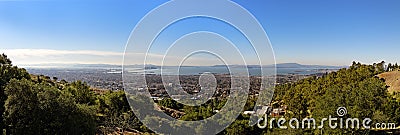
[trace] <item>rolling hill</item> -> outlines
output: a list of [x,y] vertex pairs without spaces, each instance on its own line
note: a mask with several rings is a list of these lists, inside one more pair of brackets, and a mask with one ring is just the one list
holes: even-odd
[[388,86],[389,86],[388,90],[390,93],[395,92],[400,92],[400,70],[398,70],[396,71],[386,72],[378,75],[379,78],[384,78],[387,85]]

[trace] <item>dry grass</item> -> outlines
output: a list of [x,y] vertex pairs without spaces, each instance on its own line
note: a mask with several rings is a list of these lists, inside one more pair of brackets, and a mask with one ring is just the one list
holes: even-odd
[[396,71],[386,72],[378,75],[379,78],[384,78],[387,86],[389,86],[388,90],[390,94],[391,93],[396,92],[400,92],[400,71],[398,70]]

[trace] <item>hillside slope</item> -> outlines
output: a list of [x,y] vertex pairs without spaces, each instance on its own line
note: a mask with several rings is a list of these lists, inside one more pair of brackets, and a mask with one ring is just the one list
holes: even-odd
[[400,71],[398,70],[396,71],[386,72],[378,75],[379,78],[384,78],[387,85],[388,87],[389,85],[388,91],[391,93],[396,92],[400,92]]

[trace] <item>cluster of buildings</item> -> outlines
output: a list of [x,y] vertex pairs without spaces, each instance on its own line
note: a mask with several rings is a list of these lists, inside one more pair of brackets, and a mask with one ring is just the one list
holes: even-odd
[[[225,98],[230,95],[231,83],[230,75],[224,74],[214,74],[216,83],[216,85],[209,89],[216,89],[212,96],[207,93],[200,94],[205,88],[199,84],[199,79],[200,75],[183,75],[179,76],[180,83],[169,83],[163,84],[161,75],[150,74],[152,75],[146,75],[146,80],[147,84],[140,87],[135,87],[135,90],[141,92],[148,92],[151,94],[151,98],[156,101],[166,98],[171,98],[175,100],[180,100],[185,98],[184,95],[188,93],[197,95],[189,97],[191,100],[195,100],[199,98],[208,97],[208,99],[219,98]],[[98,89],[115,90],[122,90],[124,89],[121,72],[115,72],[111,69],[28,69],[31,74],[41,74],[52,77],[56,77],[60,80],[72,81],[81,80]],[[287,107],[285,106],[273,107],[273,105],[267,105],[263,106],[256,106],[254,110],[243,111],[243,114],[250,115],[262,115],[266,114],[273,117],[278,117],[283,116],[286,112]],[[275,84],[281,84],[295,81],[311,76],[309,75],[286,74],[288,75],[277,75]],[[261,77],[257,76],[251,76],[250,78],[249,95],[256,95],[259,91],[261,83]],[[166,89],[180,89],[185,91],[185,94],[177,92],[177,93],[172,92],[168,93]],[[232,86],[236,89],[240,89],[240,86]]]
[[43,75],[51,77],[56,77],[60,80],[64,80],[70,82],[80,80],[85,82],[92,87],[97,89],[106,90],[123,90],[123,85],[122,76],[121,72],[115,72],[114,69],[108,69],[76,68],[27,68],[28,72],[32,74]]
[[254,110],[252,111],[244,111],[243,114],[248,115],[253,115],[262,116],[266,114],[269,116],[274,117],[280,117],[285,115],[287,108],[287,106],[282,106],[274,108],[275,107],[269,106],[256,106],[255,108],[255,112]]

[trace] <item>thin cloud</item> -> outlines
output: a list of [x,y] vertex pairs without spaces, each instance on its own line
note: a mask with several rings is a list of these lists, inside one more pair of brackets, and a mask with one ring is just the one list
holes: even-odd
[[37,56],[44,57],[58,55],[94,55],[105,56],[114,55],[121,56],[124,54],[119,52],[102,51],[84,50],[60,50],[42,49],[7,49],[3,51],[5,52],[3,53],[9,54],[13,56],[22,57],[26,57]]
[[68,64],[72,63],[89,64],[121,64],[122,60],[123,52],[102,51],[88,50],[63,50],[41,49],[5,49],[0,51],[5,54],[12,59],[13,63],[17,64],[26,65],[32,64],[55,63]]
[[[122,52],[105,51],[87,50],[63,50],[41,49],[1,49],[0,53],[5,53],[12,60],[14,64],[19,65],[28,65],[47,64],[51,63],[60,64],[111,64],[120,65],[123,63],[123,59],[124,53]],[[204,65],[223,64],[216,61],[208,58],[198,57],[191,57],[189,61],[184,63],[187,65],[194,65],[192,66],[200,65]],[[164,55],[160,54],[148,53],[145,65],[146,64],[161,65],[164,57]],[[126,59],[127,62],[124,64],[144,64],[144,60],[140,59],[133,59],[145,55],[142,53],[126,53],[127,58],[133,58],[131,59]],[[177,56],[165,56],[172,61],[177,61],[171,63],[180,63],[183,59],[183,57]]]

